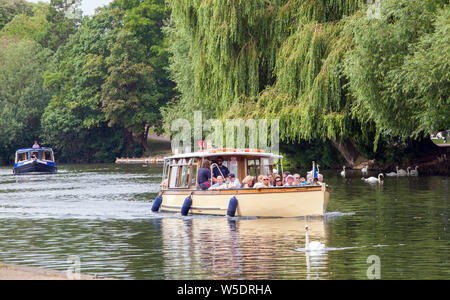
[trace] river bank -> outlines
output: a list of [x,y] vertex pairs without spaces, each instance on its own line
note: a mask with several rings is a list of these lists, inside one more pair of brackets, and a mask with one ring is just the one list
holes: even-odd
[[83,280],[105,280],[106,278],[101,277],[97,277],[93,275],[86,275],[80,274],[78,278],[75,274],[69,274],[69,277],[66,272],[60,271],[51,270],[35,267],[26,266],[0,263],[0,280],[72,280],[76,279]]

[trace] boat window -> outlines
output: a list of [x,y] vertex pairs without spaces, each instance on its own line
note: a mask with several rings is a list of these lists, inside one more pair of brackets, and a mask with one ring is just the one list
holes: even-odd
[[182,168],[181,171],[180,182],[178,187],[187,188],[189,185],[189,176],[190,166],[188,165],[184,165],[180,167]]
[[198,165],[197,159],[193,159],[192,164],[191,182],[190,185],[192,187],[196,187],[197,183],[197,179]]
[[39,153],[40,152],[32,152],[31,154],[31,158],[32,158],[35,159],[33,158],[39,159],[40,158]]
[[43,151],[42,154],[42,159],[46,161],[53,161],[53,155],[51,151]]
[[17,156],[17,162],[21,162],[26,161],[29,159],[28,154],[29,153],[19,153]]
[[170,167],[170,180],[169,187],[171,188],[175,188],[176,186],[177,181],[178,177],[178,166],[176,165],[174,165]]
[[163,176],[163,180],[168,179],[169,175],[170,163],[169,161],[165,161],[164,164]]
[[269,175],[271,172],[270,166],[273,165],[273,160],[271,164],[270,160],[267,158],[263,158],[262,161],[262,168],[263,174],[261,175]]
[[190,164],[192,160],[182,159],[178,159],[180,160],[172,160],[170,164],[170,178],[169,187],[172,188],[188,188],[190,183],[190,177],[189,179],[191,165]]
[[249,175],[257,178],[260,174],[260,160],[258,159],[248,159],[247,164],[247,174]]
[[239,178],[238,164],[237,159],[236,157],[232,157],[230,158],[229,169],[230,173],[235,174],[236,178]]

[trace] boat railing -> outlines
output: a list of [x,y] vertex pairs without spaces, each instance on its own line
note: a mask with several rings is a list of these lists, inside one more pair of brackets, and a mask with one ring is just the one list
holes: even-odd
[[212,177],[213,173],[213,168],[216,167],[219,171],[221,175],[224,180],[226,179],[222,172],[217,163],[213,163],[213,165],[212,163],[210,168],[211,174]]

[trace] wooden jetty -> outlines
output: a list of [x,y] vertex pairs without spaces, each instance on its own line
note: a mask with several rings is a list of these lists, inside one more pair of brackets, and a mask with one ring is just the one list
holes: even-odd
[[116,164],[163,164],[164,162],[165,157],[163,156],[157,156],[153,157],[133,158],[116,158]]

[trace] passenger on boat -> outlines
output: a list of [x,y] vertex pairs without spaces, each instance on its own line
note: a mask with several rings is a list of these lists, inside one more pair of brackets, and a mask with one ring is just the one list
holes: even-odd
[[307,185],[308,184],[307,180],[303,177],[302,178],[301,176],[300,181],[302,185]]
[[31,155],[31,158],[34,159],[38,159],[39,158],[39,154],[37,152],[33,152]]
[[276,176],[275,179],[275,186],[278,187],[282,187],[283,185],[283,181],[281,177],[280,176]]
[[300,175],[299,174],[295,174],[293,175],[295,179],[295,185],[301,185]]
[[200,188],[200,189],[204,190],[208,190],[211,186],[210,181],[211,178],[210,163],[208,160],[205,160],[202,165],[202,169],[201,167],[198,171],[198,181],[197,181]]
[[259,188],[264,187],[264,183],[262,181],[264,180],[262,180],[264,176],[263,175],[259,175],[261,176],[258,176],[258,181],[254,184],[253,188]]
[[287,177],[292,174],[288,171],[285,171],[283,174],[283,184],[285,185],[287,182]]
[[223,178],[227,178],[229,174],[230,173],[228,168],[227,167],[223,165],[223,161],[224,161],[222,157],[220,157],[217,159],[217,163],[218,167],[216,166],[213,167],[213,182],[216,183],[218,176],[223,176]]
[[216,183],[209,188],[209,190],[216,190],[227,189],[227,184],[225,182],[224,178],[222,176],[218,176],[217,179],[217,183]]
[[255,187],[256,189],[269,187],[269,180],[267,176],[261,175],[258,178],[258,182],[254,185],[254,189]]
[[160,185],[161,188],[163,189],[167,189],[168,187],[168,179],[165,179],[165,181],[164,179]]
[[235,174],[230,173],[228,177],[229,179],[228,183],[227,185],[229,189],[239,189],[241,186],[238,179],[236,177],[235,179]]
[[269,186],[274,186],[275,184],[275,182],[274,175],[270,174],[267,176],[269,179]]
[[37,141],[34,141],[34,145],[32,147],[33,149],[37,149],[41,148]]
[[294,176],[290,175],[288,175],[286,179],[287,182],[285,186],[296,186],[295,180]]
[[252,188],[254,184],[254,178],[252,176],[249,176],[245,177],[242,183],[242,188]]
[[269,176],[264,176],[262,180],[263,180],[263,183],[265,187],[270,187],[270,181],[268,177]]

